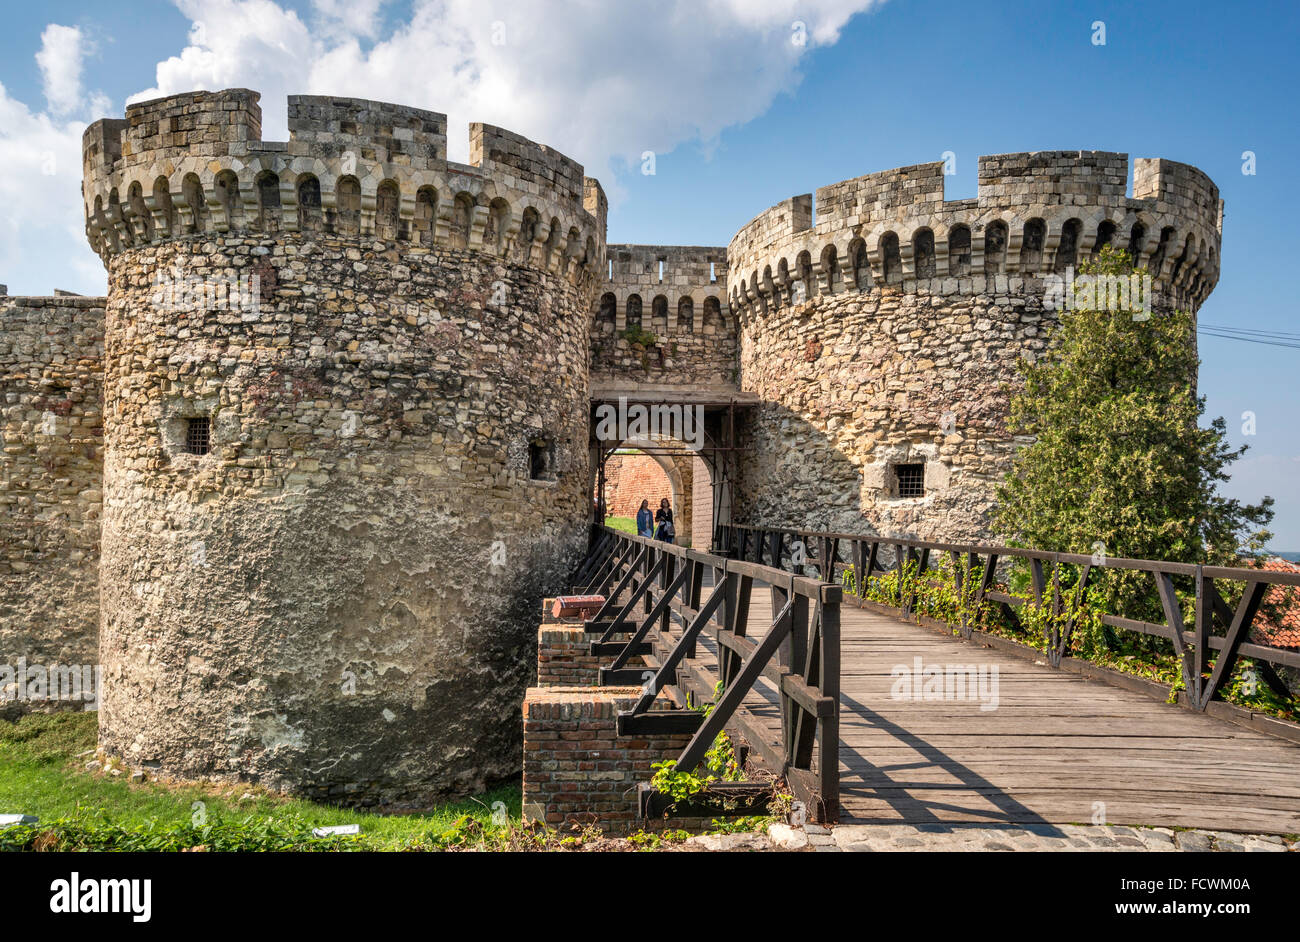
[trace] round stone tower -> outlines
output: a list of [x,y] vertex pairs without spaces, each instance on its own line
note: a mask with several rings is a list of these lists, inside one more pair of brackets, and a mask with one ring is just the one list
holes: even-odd
[[980,157],[977,198],[945,202],[943,163],[917,165],[848,180],[817,190],[815,225],[811,195],[794,197],[757,216],[736,235],[728,248],[730,306],[740,316],[740,386],[763,400],[745,429],[737,518],[762,524],[862,532],[864,521],[879,532],[955,542],[991,538],[988,515],[1017,443],[1007,430],[1008,386],[1017,379],[1016,362],[1045,350],[1079,263],[1109,244],[1127,250],[1150,274],[1150,284],[1129,283],[1152,312],[1198,308],[1218,280],[1222,213],[1217,187],[1197,168],[1157,158],[1135,161],[1132,198],[1127,197],[1128,156],[1120,153],[1040,152]]
[[539,599],[557,587],[584,548],[589,517],[586,365],[593,276],[604,264],[606,204],[598,183],[566,156],[495,127],[472,124],[469,165],[447,162],[445,115],[382,103],[325,97],[290,97],[288,143],[262,142],[257,93],[236,89],[176,96],[128,106],[125,120],[96,121],[84,137],[86,233],[109,272],[106,332],[104,506],[101,573],[101,747],[134,765],[185,778],[234,778],[350,804],[418,805],[516,773],[520,762],[519,702],[531,675]]

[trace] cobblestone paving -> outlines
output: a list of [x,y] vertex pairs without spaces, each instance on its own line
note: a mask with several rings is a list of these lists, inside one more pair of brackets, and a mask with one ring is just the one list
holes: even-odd
[[767,832],[692,836],[686,844],[702,850],[741,851],[775,850],[815,852],[908,851],[1120,851],[1283,852],[1300,849],[1300,843],[1275,835],[1117,826],[1051,825],[1047,824],[1018,827],[970,825],[841,825],[828,828],[815,825],[800,827],[774,823]]

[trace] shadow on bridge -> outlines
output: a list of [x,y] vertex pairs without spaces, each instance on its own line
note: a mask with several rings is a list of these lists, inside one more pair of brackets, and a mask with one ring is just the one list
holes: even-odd
[[[842,710],[851,711],[872,728],[887,734],[899,744],[914,751],[921,757],[918,761],[884,765],[874,764],[863,751],[841,742],[840,753],[842,768],[840,783],[842,799],[853,808],[852,817],[845,816],[842,823],[878,824],[907,822],[922,829],[947,831],[981,826],[969,818],[986,819],[988,824],[1016,824],[1042,836],[1065,836],[1061,831],[986,778],[919,736],[848,696],[841,695]],[[970,805],[928,800],[921,796],[926,790],[969,791],[982,801]],[[902,776],[923,769],[939,769],[956,779],[951,784],[909,780]],[[869,809],[875,803],[887,804],[894,814],[872,814]],[[968,819],[961,822],[945,821],[938,816],[937,811]]]

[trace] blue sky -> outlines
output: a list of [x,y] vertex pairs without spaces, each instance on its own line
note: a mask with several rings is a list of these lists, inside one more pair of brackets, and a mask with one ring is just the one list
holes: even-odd
[[[0,159],[8,169],[0,188],[0,277],[12,293],[103,292],[103,271],[80,235],[79,136],[84,123],[143,95],[240,85],[263,91],[267,139],[282,139],[284,94],[334,92],[396,101],[449,113],[452,156],[464,159],[464,122],[481,119],[525,133],[583,161],[611,195],[610,241],[725,245],[739,226],[776,201],[852,176],[957,154],[957,174],[948,179],[948,199],[974,196],[976,160],[980,154],[1049,149],[1096,149],[1165,157],[1197,165],[1215,180],[1226,203],[1221,280],[1201,312],[1202,323],[1295,332],[1297,305],[1290,285],[1297,197],[1290,175],[1300,144],[1294,92],[1300,5],[1066,2],[983,3],[844,0],[683,0],[636,3],[512,4],[489,0],[181,0],[125,3],[56,2],[9,7],[0,41]],[[1300,550],[1300,432],[1294,349],[1202,336],[1200,383],[1209,414],[1226,416],[1233,442],[1252,445],[1224,492],[1251,501],[1268,492],[1277,499],[1276,550]],[[656,175],[639,173],[639,154],[656,150]],[[807,24],[807,45],[789,42],[795,20]],[[1256,174],[1242,175],[1242,152],[1256,154]],[[1256,434],[1242,436],[1242,413],[1255,413]],[[1098,20],[1105,23],[1106,45],[1091,42]],[[502,44],[488,40],[494,23],[505,30]]]

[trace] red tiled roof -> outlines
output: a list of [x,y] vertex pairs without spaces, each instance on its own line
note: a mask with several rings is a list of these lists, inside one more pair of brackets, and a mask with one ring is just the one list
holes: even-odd
[[[1292,587],[1275,586],[1265,593],[1263,605],[1251,632],[1258,642],[1288,648],[1300,648],[1300,591]],[[1260,566],[1267,571],[1300,573],[1300,566],[1279,557],[1271,557]],[[1277,607],[1277,617],[1269,617],[1269,607]]]

